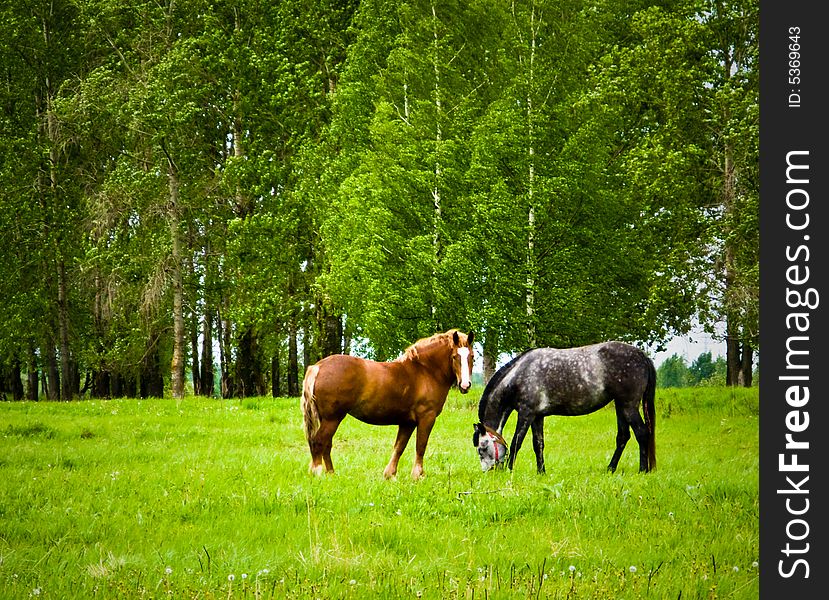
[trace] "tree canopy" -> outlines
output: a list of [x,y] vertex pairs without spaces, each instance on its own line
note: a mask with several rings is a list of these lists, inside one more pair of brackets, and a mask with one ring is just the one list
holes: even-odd
[[0,62],[4,84],[0,90],[0,222],[2,234],[0,365],[4,392],[16,398],[184,394],[186,390],[205,395],[297,394],[304,366],[330,353],[349,352],[389,360],[417,338],[454,327],[477,332],[489,374],[500,354],[538,346],[573,346],[613,338],[658,346],[699,320],[713,332],[724,322],[728,346],[728,383],[749,385],[758,337],[758,2],[752,1],[485,0],[461,1],[190,0],[119,3],[111,0],[26,0],[1,7]]

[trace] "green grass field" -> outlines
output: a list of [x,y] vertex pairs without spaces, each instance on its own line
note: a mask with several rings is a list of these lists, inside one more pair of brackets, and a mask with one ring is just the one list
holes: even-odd
[[[69,403],[1,403],[0,412],[0,598],[684,598],[758,598],[758,390],[703,389],[657,390],[657,471],[639,475],[636,440],[631,440],[615,475],[604,471],[614,447],[615,415],[611,406],[587,417],[548,418],[545,423],[547,475],[538,476],[529,438],[519,454],[514,472],[481,473],[471,437],[480,388],[463,397],[453,391],[433,432],[424,462],[426,476],[416,483],[408,478],[414,454],[413,441],[401,459],[398,481],[382,479],[396,429],[368,426],[348,417],[334,439],[335,475],[316,478],[307,473],[308,457],[297,399],[84,401]],[[511,439],[514,416],[504,432]]]

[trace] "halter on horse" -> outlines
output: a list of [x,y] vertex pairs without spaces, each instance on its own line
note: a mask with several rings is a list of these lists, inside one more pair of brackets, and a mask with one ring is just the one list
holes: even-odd
[[[531,428],[538,473],[545,472],[543,452],[543,418],[549,415],[575,416],[591,413],[614,401],[617,419],[616,447],[607,470],[615,471],[632,429],[640,448],[640,471],[650,471],[656,467],[655,446],[655,414],[654,405],[656,374],[652,361],[640,350],[627,344],[612,341],[604,343],[569,349],[538,348],[521,354],[499,370],[486,386],[479,404],[479,423],[475,425],[473,444],[477,447],[482,469],[486,471],[507,461],[511,470],[526,433]],[[500,433],[513,410],[519,414],[516,430],[508,451],[506,442]],[[640,401],[644,412],[644,422],[639,412]]]
[[327,357],[308,368],[304,379],[301,403],[306,436],[311,454],[310,470],[317,474],[334,471],[330,456],[333,437],[341,421],[349,414],[366,423],[377,425],[398,425],[398,432],[391,457],[383,475],[388,479],[396,475],[399,459],[413,432],[417,429],[415,462],[412,471],[413,479],[421,478],[423,456],[436,418],[441,413],[450,387],[455,383],[463,394],[470,389],[474,353],[472,348],[474,333],[464,334],[457,330],[450,330],[418,341],[409,347],[399,359],[391,362],[378,362],[341,354]]

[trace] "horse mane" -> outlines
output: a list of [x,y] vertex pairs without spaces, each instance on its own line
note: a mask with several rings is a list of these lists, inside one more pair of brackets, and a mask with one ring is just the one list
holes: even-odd
[[397,362],[402,362],[408,360],[416,360],[420,352],[437,345],[444,345],[458,329],[453,329],[446,332],[438,333],[432,335],[418,340],[409,346],[397,360]]
[[511,360],[494,374],[486,385],[479,402],[479,406],[478,413],[479,419],[483,424],[485,417],[485,409],[494,390],[499,387],[501,382],[519,360],[531,350],[526,350]]

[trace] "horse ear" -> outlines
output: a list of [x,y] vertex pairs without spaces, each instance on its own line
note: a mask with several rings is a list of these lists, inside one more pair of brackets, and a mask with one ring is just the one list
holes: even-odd
[[474,339],[474,332],[472,331],[470,331],[467,337],[467,342],[470,347],[472,346]]
[[486,430],[484,425],[481,422],[474,424],[473,445],[477,447],[479,443],[479,439],[480,435],[486,435]]
[[461,345],[460,344],[460,341],[458,331],[456,330],[454,331],[453,332],[453,343],[457,346]]

